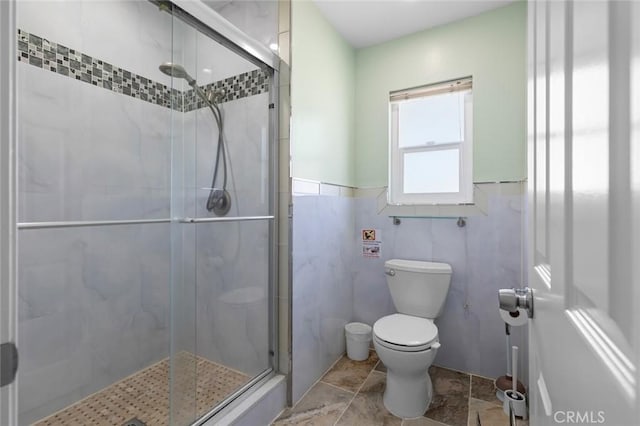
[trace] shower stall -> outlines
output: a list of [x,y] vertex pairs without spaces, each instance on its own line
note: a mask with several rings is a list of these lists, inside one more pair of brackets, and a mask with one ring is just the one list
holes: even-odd
[[[20,362],[16,381],[18,425],[173,425],[200,424],[242,397],[277,371],[278,348],[276,319],[277,239],[278,58],[272,51],[222,18],[204,1],[76,1],[15,2],[16,195],[16,308],[14,313]],[[275,7],[273,27],[277,37],[277,3],[264,3]]]

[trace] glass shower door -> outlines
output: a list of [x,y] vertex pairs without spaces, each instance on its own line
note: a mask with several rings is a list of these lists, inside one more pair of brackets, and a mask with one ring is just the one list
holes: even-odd
[[165,69],[173,75],[174,102],[181,106],[172,110],[172,178],[171,209],[172,273],[171,412],[172,424],[181,425],[215,412],[271,369],[274,355],[272,309],[275,256],[274,252],[275,159],[272,70],[254,59],[220,44],[215,33],[174,16],[173,25],[173,53]]
[[16,78],[18,106],[17,177],[17,323],[20,364],[18,372],[18,425],[124,424],[136,419],[147,424],[168,425],[169,410],[170,286],[170,180],[171,138],[170,78],[161,73],[157,64],[171,54],[171,17],[150,2],[76,0],[61,2],[17,2]]
[[[0,215],[0,233],[16,236],[16,291],[5,292],[5,263],[0,264],[3,342],[16,329],[21,362],[13,402],[2,387],[0,409],[10,405],[19,425],[113,424],[181,425],[190,423],[230,401],[240,391],[270,372],[274,355],[273,334],[274,231],[275,179],[273,70],[219,38],[196,18],[174,13],[170,2],[94,1],[80,0],[61,2],[1,2],[2,36],[10,29],[11,52],[17,82],[4,80],[5,58],[0,63],[0,87],[15,89],[17,101],[16,218]],[[10,184],[4,160],[0,165],[0,207],[4,207]],[[5,25],[6,5],[17,5],[17,25]],[[2,161],[10,154],[2,149]],[[191,6],[200,2],[178,2]]]

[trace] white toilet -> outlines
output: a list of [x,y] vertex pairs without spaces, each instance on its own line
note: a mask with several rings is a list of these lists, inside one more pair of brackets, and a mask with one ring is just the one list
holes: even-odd
[[398,313],[386,316],[376,321],[373,327],[373,343],[378,356],[387,368],[387,382],[383,399],[385,407],[395,416],[409,418],[422,416],[429,406],[432,396],[432,385],[428,372],[439,347],[438,330],[433,321],[441,313],[450,285],[452,269],[449,264],[395,259],[385,262],[385,270],[387,281],[394,304]]

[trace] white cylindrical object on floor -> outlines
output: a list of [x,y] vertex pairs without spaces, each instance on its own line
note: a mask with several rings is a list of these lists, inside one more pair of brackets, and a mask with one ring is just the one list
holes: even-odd
[[369,348],[371,340],[371,335],[372,327],[363,323],[354,322],[345,325],[346,342],[347,350],[347,355],[351,360],[360,361],[368,359],[369,353]]
[[518,365],[518,346],[513,346],[512,349],[512,377],[513,383],[512,390],[517,393]]
[[511,408],[516,416],[522,418],[526,420],[528,417],[526,398],[522,393],[516,391],[508,390],[504,393],[503,409],[505,414],[509,415],[509,406],[511,403]]
[[511,374],[512,366],[511,368],[512,362],[512,360],[510,355],[509,352],[511,348],[511,341],[510,334],[506,334],[506,343],[507,363],[507,367],[506,374],[509,375]]

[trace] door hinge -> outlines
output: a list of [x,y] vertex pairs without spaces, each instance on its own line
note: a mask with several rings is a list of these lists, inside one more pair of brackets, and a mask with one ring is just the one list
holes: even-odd
[[268,105],[269,109],[273,109],[275,108],[275,104],[273,103],[271,103]]
[[15,379],[18,367],[18,353],[17,348],[13,342],[8,342],[0,344],[0,387],[2,387],[11,384]]

